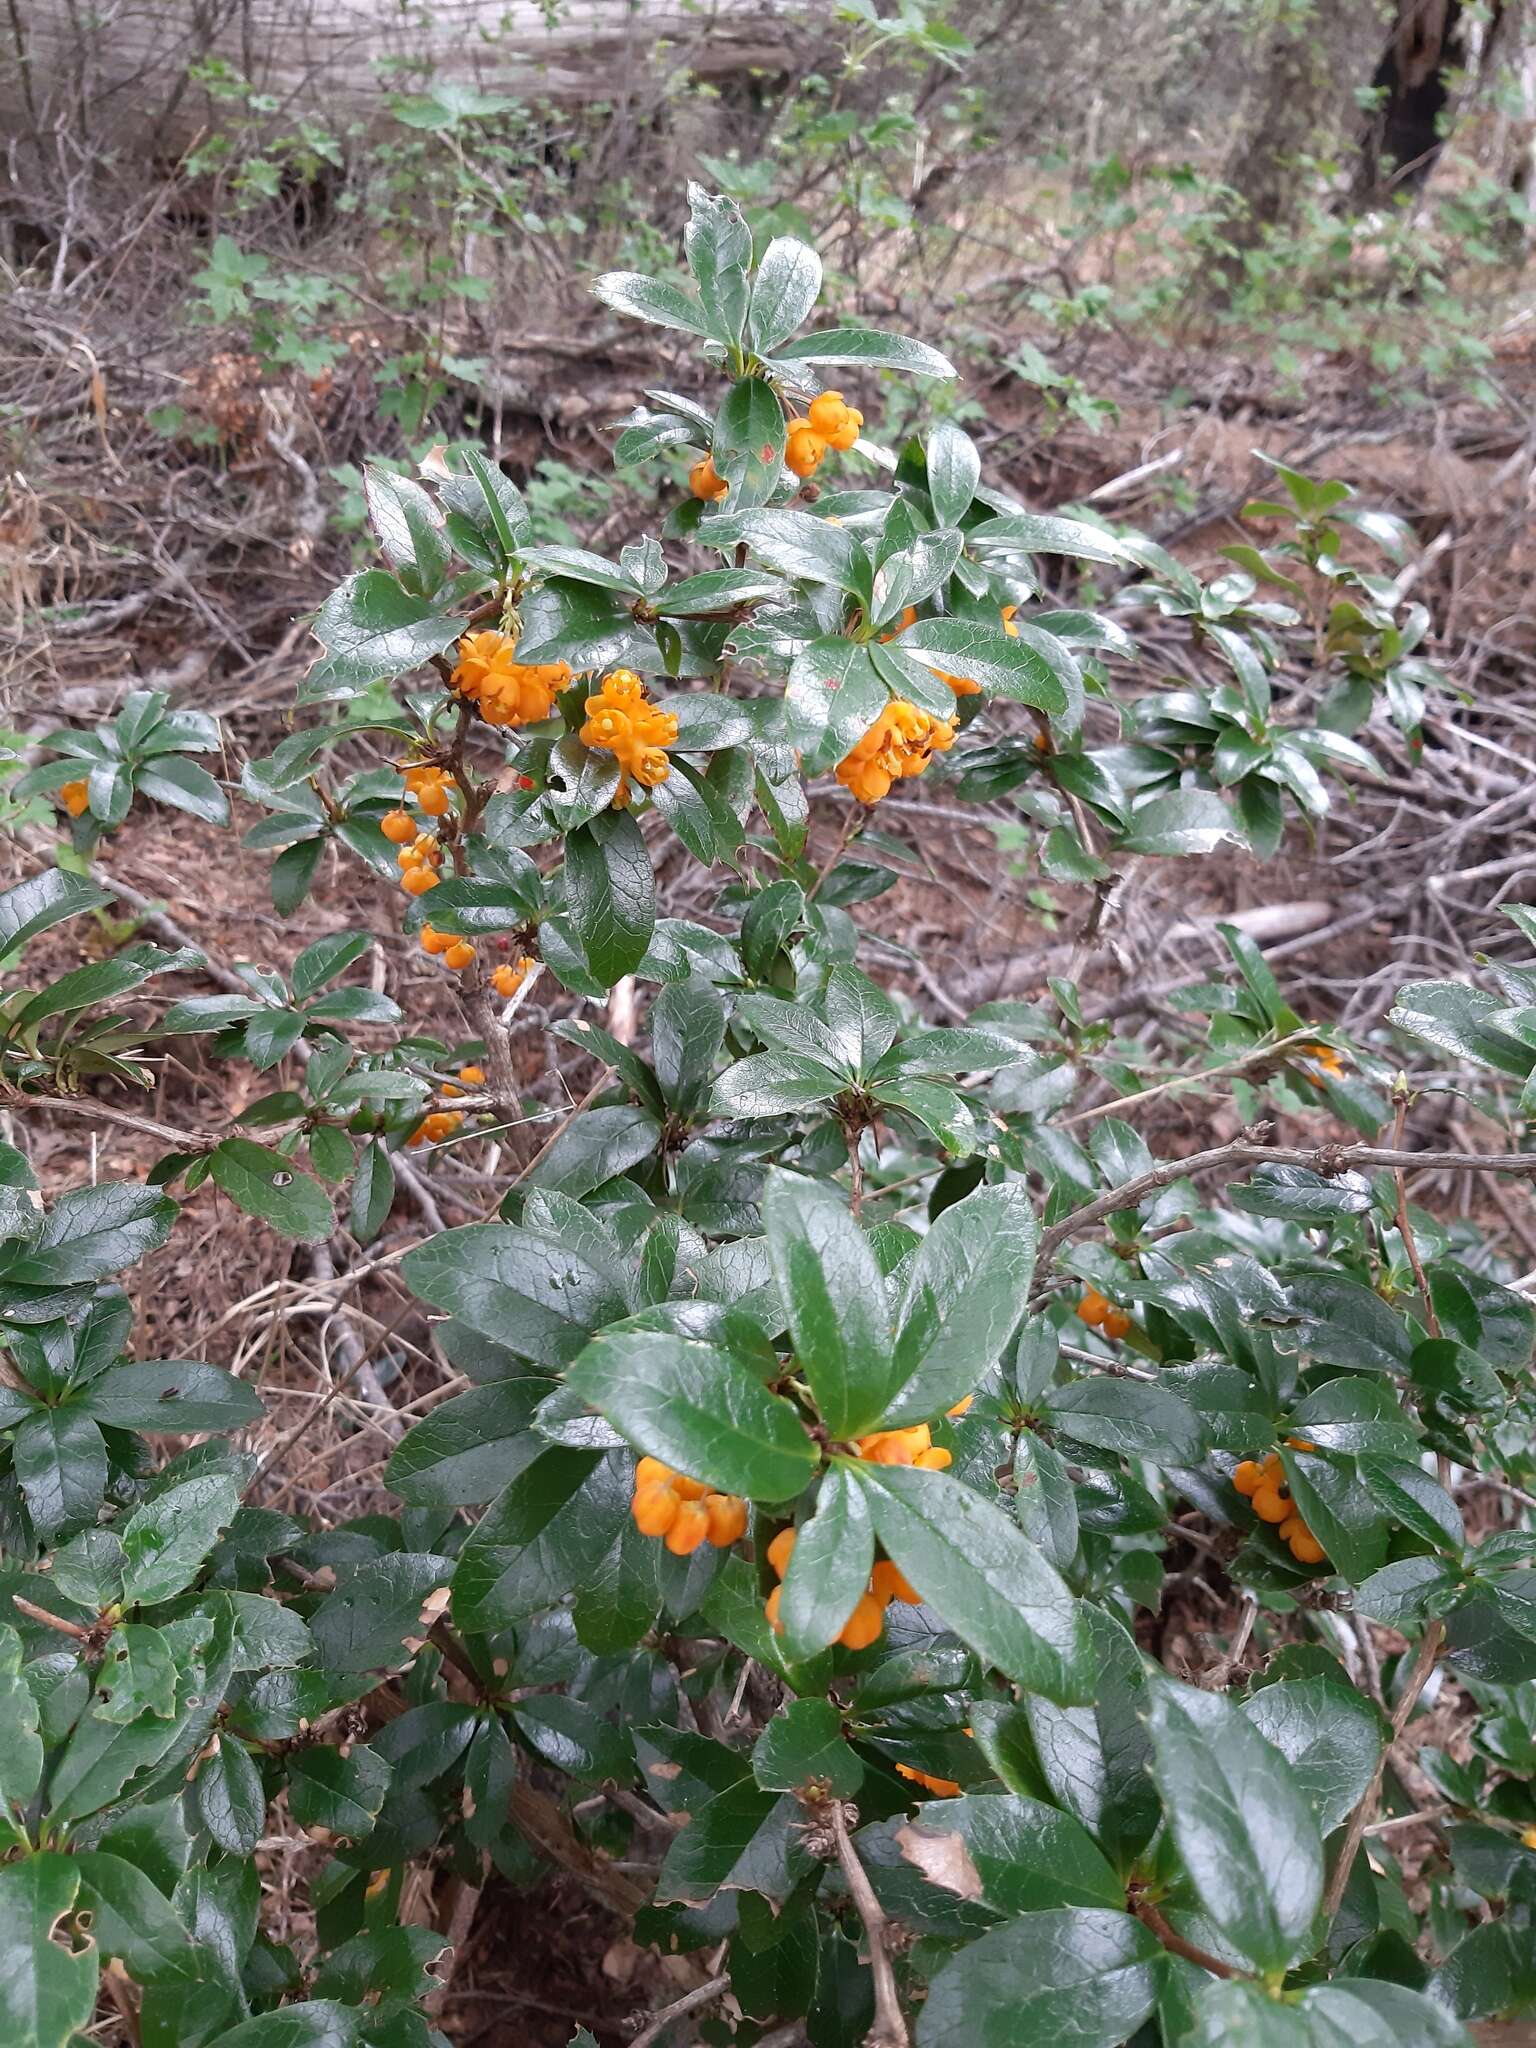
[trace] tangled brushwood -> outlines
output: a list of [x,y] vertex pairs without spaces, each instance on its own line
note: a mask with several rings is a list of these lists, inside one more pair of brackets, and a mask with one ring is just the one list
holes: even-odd
[[[468,1896],[553,1869],[593,1891],[670,1965],[643,2040],[964,2048],[1467,2043],[1463,2020],[1522,2003],[1536,1979],[1536,1663],[1530,1305],[1470,1214],[1429,1214],[1407,1177],[1440,1165],[1526,1196],[1535,1165],[1536,966],[1402,988],[1388,1028],[1360,1038],[1295,1011],[1251,937],[1221,925],[1227,971],[1166,993],[1189,1064],[1161,1073],[1068,976],[969,1015],[894,942],[863,948],[855,908],[879,891],[893,811],[1011,794],[1046,874],[1092,896],[1081,962],[1124,864],[1263,856],[1376,766],[1368,736],[1391,719],[1411,741],[1441,679],[1420,652],[1430,621],[1378,563],[1407,536],[1337,485],[1285,468],[1216,581],[1108,522],[1033,512],[983,480],[974,443],[953,424],[887,450],[837,389],[953,374],[932,346],[815,318],[820,259],[788,236],[756,252],[736,206],[694,189],[684,238],[690,281],[605,275],[603,303],[691,338],[723,390],[716,410],[658,390],[618,429],[621,462],[686,450],[689,479],[664,528],[616,556],[534,543],[521,494],[474,444],[367,483],[383,564],[356,572],[321,607],[299,725],[240,781],[286,917],[334,854],[395,905],[402,943],[448,968],[474,1036],[439,1048],[355,969],[371,940],[343,931],[220,989],[156,1005],[150,983],[202,970],[201,953],[138,941],[40,982],[24,949],[109,900],[90,863],[136,801],[226,819],[211,722],[140,691],[110,726],[55,732],[18,792],[57,798],[60,860],[0,897],[0,1079],[13,1128],[39,1103],[136,1121],[164,1153],[148,1182],[102,1180],[42,1202],[21,1149],[0,1147],[0,2041],[61,2048],[82,2036],[168,2048],[417,2048],[430,2041],[465,1923],[418,1925],[423,1872]],[[248,1380],[200,1361],[137,1362],[122,1274],[163,1244],[200,1184],[301,1245],[380,1238],[396,1196],[479,1145],[484,1218],[383,1249],[462,1382],[399,1433],[385,1474],[398,1509],[333,1528],[271,1503],[291,1439],[247,1450],[264,1402]],[[183,1133],[137,1111],[154,1052],[193,1035],[239,1073],[237,1129]],[[512,1047],[539,979],[564,992],[571,1105],[530,1150]],[[1456,1076],[1491,1142],[1451,1154],[1416,1144],[1407,1057]],[[279,1939],[265,1917],[264,1866],[277,1822],[306,1838],[308,1917]],[[1137,1106],[1177,1086],[1212,1119],[1205,1151],[1157,1158]],[[1193,1579],[1222,1588],[1228,1621],[1160,1656],[1159,1609]],[[1187,626],[1195,683],[1141,662],[1135,625],[1150,610]],[[712,876],[707,912],[657,915],[660,858]],[[1043,559],[1074,561],[1104,601],[1064,609],[1044,592]],[[1417,1716],[1456,1687],[1473,1701],[1454,1756]]]

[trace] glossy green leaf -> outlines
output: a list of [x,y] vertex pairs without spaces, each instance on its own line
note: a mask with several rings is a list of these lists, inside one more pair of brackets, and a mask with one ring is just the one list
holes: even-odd
[[873,1524],[867,1497],[845,1468],[834,1466],[823,1477],[813,1514],[799,1527],[781,1592],[780,1615],[785,1653],[793,1659],[806,1659],[831,1643],[839,1634],[866,1588],[874,1561]]
[[1151,2012],[1158,1993],[1163,1952],[1151,1934],[1122,1909],[1096,1908],[1031,1912],[979,1938],[944,1965],[935,1976],[915,2027],[917,2048],[1081,2048],[1120,2048]]
[[896,1317],[895,1364],[896,1391],[882,1420],[891,1425],[932,1418],[971,1391],[996,1362],[1026,1312],[1039,1232],[1028,1192],[1021,1184],[980,1188],[943,1211],[928,1231],[911,1262]]
[[1260,1970],[1280,1970],[1308,1950],[1322,1893],[1324,1862],[1319,1826],[1306,1795],[1281,1753],[1235,1705],[1220,1696],[1155,1675],[1148,1680],[1154,1775],[1179,1853],[1211,1922]]
[[778,1288],[789,1315],[795,1353],[828,1431],[839,1440],[857,1436],[872,1426],[885,1408],[892,1377],[892,1358],[880,1271],[866,1239],[834,1185],[775,1169],[768,1174],[763,1203],[763,1217]]
[[88,2024],[95,2004],[98,1975],[98,1957],[89,1945],[76,1950],[58,1924],[76,1906],[80,1888],[79,1868],[68,1858],[46,1855],[0,1869],[0,2036],[10,2048],[66,2048],[75,2032]]
[[210,1174],[215,1183],[240,1209],[270,1224],[284,1235],[305,1243],[318,1243],[329,1237],[335,1226],[331,1199],[317,1181],[280,1154],[249,1139],[233,1138],[222,1141],[210,1155]]
[[655,919],[655,885],[648,852],[636,821],[628,812],[604,812],[568,835],[565,844],[566,908],[589,970],[605,986],[611,986],[638,967],[649,945]]
[[718,1490],[767,1501],[789,1498],[803,1488],[816,1463],[816,1451],[791,1403],[768,1392],[751,1372],[717,1344],[652,1326],[643,1315],[601,1333],[566,1374],[569,1384],[613,1423],[638,1449]]
[[226,1473],[211,1473],[189,1479],[153,1497],[134,1510],[120,1526],[124,1561],[123,1604],[148,1605],[174,1597],[195,1580],[209,1552],[240,1506],[240,1490],[235,1480]]
[[954,1633],[1013,1681],[1064,1703],[1090,1698],[1094,1676],[1080,1607],[1057,1572],[1002,1513],[973,1490],[941,1472],[861,1463],[854,1469],[867,1494],[878,1539],[904,1576]]

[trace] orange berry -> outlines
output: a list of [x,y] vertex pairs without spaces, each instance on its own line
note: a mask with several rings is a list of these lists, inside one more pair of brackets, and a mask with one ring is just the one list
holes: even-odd
[[665,1536],[665,1546],[675,1556],[688,1556],[708,1540],[709,1513],[701,1500],[684,1498],[678,1506],[675,1518]]
[[439,955],[445,953],[455,942],[453,936],[436,931],[430,924],[424,923],[420,929],[419,938],[422,948],[430,955]]
[[765,1615],[774,1633],[783,1634],[783,1625],[779,1617],[782,1598],[782,1586],[775,1586],[765,1600]]
[[1326,1553],[1323,1547],[1309,1531],[1290,1538],[1290,1546],[1293,1555],[1298,1562],[1310,1566],[1317,1566],[1325,1561]]
[[1264,1482],[1264,1474],[1261,1467],[1253,1460],[1247,1459],[1238,1464],[1232,1475],[1232,1483],[1239,1493],[1250,1498],[1256,1493]]
[[477,1065],[467,1065],[460,1068],[458,1077],[461,1082],[470,1087],[483,1086],[486,1078],[483,1070]]
[[1283,1494],[1267,1484],[1256,1491],[1252,1498],[1252,1504],[1255,1512],[1261,1520],[1277,1525],[1287,1520],[1294,1510],[1294,1504],[1288,1494]]
[[864,1649],[877,1640],[884,1627],[884,1606],[871,1592],[861,1596],[838,1638],[840,1643],[852,1650]]
[[884,1602],[893,1600],[906,1604],[921,1605],[921,1597],[911,1586],[896,1566],[888,1560],[881,1560],[873,1567],[869,1590],[878,1599]]
[[380,828],[386,838],[397,845],[405,845],[416,838],[416,825],[410,814],[401,808],[387,812],[380,822]]
[[738,1541],[746,1532],[748,1515],[745,1501],[735,1496],[712,1493],[705,1496],[704,1505],[707,1517],[708,1539],[715,1547],[726,1548]]
[[953,1455],[949,1449],[941,1446],[934,1446],[919,1453],[913,1461],[917,1468],[931,1470],[944,1470],[949,1468],[953,1461]]
[[657,1482],[671,1486],[673,1475],[670,1469],[653,1457],[645,1456],[638,1461],[635,1476],[636,1487]]
[[780,1531],[767,1546],[766,1556],[770,1566],[777,1576],[782,1579],[786,1572],[795,1545],[797,1531],[793,1528],[787,1528]]
[[504,998],[510,998],[522,984],[525,975],[505,963],[495,969],[491,977],[492,986],[496,993]]
[[440,817],[446,814],[450,808],[450,799],[447,787],[443,782],[439,781],[429,785],[418,793],[417,801],[423,812],[432,817]]
[[1282,1461],[1277,1453],[1272,1452],[1265,1457],[1262,1468],[1265,1482],[1278,1490],[1283,1489],[1285,1484],[1285,1475]]
[[1111,1310],[1111,1304],[1097,1289],[1089,1288],[1084,1294],[1076,1309],[1077,1317],[1089,1327],[1099,1327]]
[[60,786],[58,794],[60,800],[71,817],[79,818],[88,808],[88,782],[82,779],[69,781]]
[[686,1501],[701,1501],[709,1489],[703,1483],[679,1473],[674,1473],[671,1482],[681,1497]]
[[792,473],[803,479],[811,476],[819,465],[825,453],[826,441],[805,422],[791,422],[786,448],[785,461]]
[[1299,1453],[1315,1453],[1317,1448],[1315,1444],[1304,1439],[1291,1437],[1287,1439],[1287,1447]]
[[457,972],[464,970],[473,962],[476,956],[474,946],[461,939],[451,945],[442,956],[444,964],[448,969]]
[[1277,1532],[1280,1539],[1288,1543],[1297,1536],[1309,1533],[1302,1517],[1297,1513],[1292,1513],[1278,1528]]
[[636,1525],[644,1535],[656,1537],[665,1536],[673,1526],[683,1506],[674,1490],[664,1482],[654,1481],[637,1487],[633,1498],[631,1511]]
[[694,497],[707,502],[716,502],[728,494],[729,484],[719,476],[711,455],[705,455],[691,467],[688,473],[689,488]]
[[839,451],[846,451],[854,447],[859,437],[863,423],[863,415],[858,409],[845,407],[842,421],[838,427],[827,436],[829,446]]
[[1117,1341],[1124,1338],[1132,1328],[1131,1318],[1119,1309],[1111,1308],[1104,1316],[1100,1325],[1102,1333],[1106,1338]]
[[419,896],[438,886],[440,878],[431,867],[424,866],[412,867],[402,877],[402,888],[410,895]]
[[974,1402],[975,1398],[974,1393],[962,1398],[946,1410],[947,1416],[953,1419],[957,1419],[967,1414]]

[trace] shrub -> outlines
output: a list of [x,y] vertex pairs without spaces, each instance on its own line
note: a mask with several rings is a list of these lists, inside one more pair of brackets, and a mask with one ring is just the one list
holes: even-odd
[[[425,1859],[470,1886],[562,1866],[632,1916],[637,1939],[700,1957],[696,1986],[644,2038],[752,2041],[803,2016],[815,2045],[1465,2041],[1459,2018],[1505,2005],[1528,1971],[1535,1658],[1528,1534],[1466,1538],[1456,1476],[1529,1479],[1531,1315],[1464,1219],[1433,1219],[1406,1194],[1408,1089],[1388,1053],[1295,1013],[1253,942],[1224,924],[1228,978],[1168,991],[1193,1057],[1162,1076],[1077,985],[1126,862],[1274,852],[1290,810],[1321,817],[1332,777],[1374,771],[1360,733],[1380,711],[1414,735],[1434,674],[1415,652],[1428,622],[1355,554],[1405,537],[1334,484],[1279,470],[1271,536],[1208,584],[1139,536],[1027,510],[982,481],[975,445],[953,424],[888,454],[823,378],[948,377],[934,348],[866,328],[812,325],[821,265],[792,238],[754,250],[733,204],[692,192],[687,286],[626,273],[598,281],[605,304],[693,337],[726,386],[716,412],[659,390],[619,429],[619,462],[687,448],[694,487],[662,535],[719,564],[678,576],[656,536],[605,556],[532,542],[520,493],[470,445],[367,485],[381,555],[325,602],[300,703],[323,712],[241,776],[280,911],[301,903],[329,846],[397,885],[403,934],[455,977],[477,1037],[462,1049],[407,1036],[391,999],[344,979],[368,940],[337,933],[235,991],[179,999],[154,1026],[279,1078],[228,1136],[143,1124],[170,1147],[150,1185],[102,1183],[38,1204],[23,1155],[0,1148],[4,1594],[0,1644],[0,2014],[7,2048],[59,2048],[90,2023],[102,1979],[133,2039],[180,2048],[423,2043],[442,1934],[401,1922],[406,1872]],[[649,1051],[580,1013],[555,1028],[595,1080],[504,1185],[493,1219],[424,1236],[402,1270],[466,1386],[402,1436],[386,1472],[401,1512],[327,1530],[261,1503],[264,1463],[237,1446],[262,1406],[246,1381],[202,1362],[126,1363],[132,1310],[115,1277],[167,1240],[183,1190],[210,1177],[234,1205],[303,1243],[329,1239],[338,1186],[359,1244],[382,1230],[404,1154],[522,1130],[509,1024],[542,976],[588,1006],[641,983]],[[1047,877],[1093,889],[1074,968],[1041,996],[927,1022],[916,956],[886,943],[887,987],[862,970],[855,910],[894,879],[883,813],[909,782],[952,803],[1013,791]],[[72,791],[70,861],[0,897],[4,957],[109,897],[79,870],[135,794],[222,816],[223,794],[182,757],[210,743],[202,722],[138,699],[113,727],[59,736],[14,795]],[[3,1079],[64,1109],[85,1080],[145,1073],[122,1000],[195,958],[140,944],[4,999]],[[1536,972],[1504,971],[1497,993],[1431,982],[1402,991],[1397,1029],[1467,1065],[1492,1114],[1536,1066]],[[1445,1831],[1428,1913],[1373,1823],[1398,1738],[1447,1667],[1478,1702],[1469,1755],[1420,1755]],[[1172,1674],[1149,1652],[1166,1586],[1214,1557],[1242,1613],[1202,1667]],[[274,1801],[325,1851],[304,1953],[263,1928],[259,1856]],[[1141,1102],[1174,1091],[1231,1100],[1243,1130],[1189,1157],[1155,1157],[1133,1122]],[[1129,628],[1140,608],[1183,624],[1197,681],[1163,688]],[[654,855],[676,842],[719,891],[697,916],[658,916]],[[1044,595],[1045,556],[1115,583],[1110,604],[1065,610]],[[828,858],[811,859],[807,780],[829,774],[842,825]],[[1322,1113],[1359,1139],[1279,1144],[1273,1119]],[[1528,1177],[1536,1155],[1512,1150],[1458,1163]],[[1399,1630],[1400,1653],[1346,1622]],[[157,1464],[164,1434],[200,1439]]]

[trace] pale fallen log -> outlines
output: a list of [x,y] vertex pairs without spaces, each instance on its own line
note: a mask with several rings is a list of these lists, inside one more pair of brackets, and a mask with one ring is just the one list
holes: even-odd
[[181,154],[202,128],[226,126],[230,111],[190,75],[190,67],[219,63],[272,102],[274,120],[318,119],[333,129],[384,112],[388,94],[465,89],[517,98],[623,105],[654,94],[656,78],[674,70],[711,80],[785,63],[795,19],[832,9],[827,0],[655,0],[467,0],[438,0],[424,9],[370,0],[130,0],[93,16],[65,0],[32,0],[0,17],[0,123],[12,134],[45,132],[61,119],[74,136],[164,158]]

